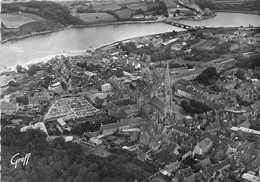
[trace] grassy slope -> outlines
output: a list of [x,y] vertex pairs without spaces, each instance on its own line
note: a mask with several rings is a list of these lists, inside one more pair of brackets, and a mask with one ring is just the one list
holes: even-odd
[[33,32],[40,32],[47,31],[56,30],[62,27],[63,27],[63,25],[49,21],[39,21],[35,22],[30,22],[23,25],[16,29],[3,29],[2,32],[2,40],[9,38],[14,38],[31,34]]
[[102,22],[108,22],[117,21],[117,19],[113,16],[109,14],[105,13],[83,13],[79,14],[80,19],[84,21],[86,23]]
[[20,14],[16,13],[6,13],[1,15],[1,19],[5,25],[6,27],[11,28],[17,28],[22,25],[30,22],[39,21],[44,21],[45,19],[37,15],[28,13],[24,13]]

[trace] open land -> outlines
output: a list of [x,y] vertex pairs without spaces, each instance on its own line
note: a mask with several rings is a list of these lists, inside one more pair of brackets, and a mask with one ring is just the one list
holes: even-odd
[[191,46],[191,48],[204,49],[209,49],[207,50],[214,49],[217,42],[213,40],[201,39],[199,42]]
[[27,23],[39,21],[44,21],[45,19],[37,15],[28,13],[3,13],[5,14],[1,14],[1,20],[7,28],[17,28]]
[[113,16],[109,14],[105,13],[82,13],[78,14],[81,20],[82,20],[87,23],[91,23],[106,22],[116,21],[117,19]]

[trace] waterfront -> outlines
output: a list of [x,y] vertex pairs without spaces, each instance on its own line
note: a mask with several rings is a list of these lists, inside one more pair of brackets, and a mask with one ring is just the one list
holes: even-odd
[[201,20],[177,20],[175,21],[181,23],[186,24],[192,26],[196,26],[215,27],[233,27],[248,26],[250,25],[260,27],[260,16],[258,15],[247,14],[235,13],[217,12],[219,13],[216,13],[217,16],[213,18]]
[[49,58],[55,55],[64,53],[72,55],[76,54],[80,54],[84,52],[91,47],[97,47],[117,41],[131,38],[139,36],[142,36],[167,32],[174,30],[179,31],[183,29],[165,24],[161,23],[150,23],[148,24],[130,24],[114,25],[91,27],[78,28],[68,29],[63,31],[47,34],[30,37],[29,38],[12,41],[7,42],[1,45],[1,64],[8,67],[17,65],[18,64],[22,64],[29,63],[37,59],[45,60],[43,58]]
[[[30,37],[25,39],[10,41],[1,45],[1,67],[4,66],[10,67],[19,64],[28,64],[35,60],[44,60],[56,55],[64,53],[71,55],[80,54],[84,52],[91,47],[100,47],[100,46],[118,41],[135,37],[168,32],[173,30],[180,31],[182,29],[161,23],[149,23],[147,24],[126,24],[78,28],[68,29],[63,31]],[[260,26],[260,15],[255,15],[232,13],[218,13],[215,18],[198,21],[190,20],[181,20],[179,22],[193,26],[207,26],[212,27],[225,26],[227,27],[234,26],[238,27],[243,26],[247,26],[250,24],[254,26]]]

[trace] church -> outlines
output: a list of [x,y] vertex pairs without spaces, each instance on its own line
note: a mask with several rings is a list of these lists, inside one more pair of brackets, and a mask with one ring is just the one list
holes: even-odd
[[160,89],[156,88],[153,87],[150,92],[150,96],[151,100],[150,99],[151,110],[153,114],[153,115],[158,123],[162,123],[163,122],[168,118],[168,119],[173,117],[174,115],[172,104],[172,91],[170,79],[169,63],[167,62],[165,77],[164,88],[164,95],[161,91],[160,93]]

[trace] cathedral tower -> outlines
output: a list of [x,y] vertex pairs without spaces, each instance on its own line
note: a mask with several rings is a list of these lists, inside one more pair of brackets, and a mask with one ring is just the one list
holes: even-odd
[[172,114],[172,90],[171,86],[170,77],[169,64],[167,60],[166,72],[165,77],[165,95],[166,109],[166,113],[170,114],[171,116]]

